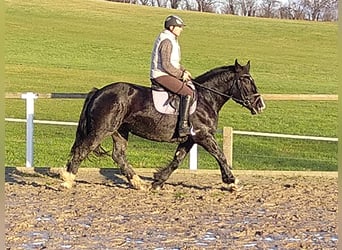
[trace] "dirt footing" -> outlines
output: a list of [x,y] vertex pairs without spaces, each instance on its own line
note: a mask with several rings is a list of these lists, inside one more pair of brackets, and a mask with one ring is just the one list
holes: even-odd
[[[6,167],[5,180],[6,249],[150,249],[337,249],[337,172],[286,172],[252,171],[234,171],[235,176],[240,180],[241,191],[230,193],[222,182],[219,171],[205,170],[177,170],[160,191],[131,189],[126,180],[117,169],[80,169],[75,186],[67,190],[60,187],[62,182],[59,178],[60,169],[48,168],[35,168],[31,169]],[[148,185],[152,182],[153,170],[138,168],[137,172]]]

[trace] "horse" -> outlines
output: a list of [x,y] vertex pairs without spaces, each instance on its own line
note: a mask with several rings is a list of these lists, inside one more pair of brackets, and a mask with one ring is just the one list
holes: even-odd
[[[259,114],[265,108],[265,104],[250,73],[250,60],[242,67],[236,58],[234,65],[226,65],[212,69],[193,79],[192,83],[196,86],[197,100],[197,106],[195,112],[188,117],[192,127],[192,133],[185,137],[179,137],[176,130],[178,119],[177,115],[162,114],[155,109],[152,98],[151,88],[127,82],[115,82],[100,88],[93,88],[86,96],[79,120],[75,138],[66,167],[60,177],[64,181],[61,185],[66,188],[70,188],[75,184],[75,180],[78,169],[83,160],[88,157],[91,152],[97,156],[107,154],[100,144],[106,138],[111,136],[113,142],[112,159],[119,167],[122,175],[126,177],[132,189],[160,189],[181,163],[195,143],[201,146],[215,158],[219,166],[223,183],[227,184],[232,190],[237,189],[238,179],[232,174],[232,164],[228,162],[223,152],[218,145],[214,135],[217,128],[219,111],[230,98],[250,111],[252,115]],[[129,133],[133,134],[146,139],[158,142],[178,143],[177,149],[171,162],[166,166],[158,169],[153,175],[152,185],[148,184],[139,177],[126,159],[126,151],[128,144]]]

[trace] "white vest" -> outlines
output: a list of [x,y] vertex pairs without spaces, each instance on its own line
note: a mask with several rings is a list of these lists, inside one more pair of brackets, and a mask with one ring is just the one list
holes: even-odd
[[180,67],[180,61],[181,57],[180,48],[177,40],[175,35],[170,31],[168,30],[164,30],[158,37],[155,42],[152,53],[151,60],[150,78],[153,79],[159,77],[159,76],[168,75],[162,67],[160,57],[159,48],[160,44],[163,40],[168,39],[171,41],[172,45],[172,50],[170,60],[171,58],[171,63],[175,68],[179,69]]

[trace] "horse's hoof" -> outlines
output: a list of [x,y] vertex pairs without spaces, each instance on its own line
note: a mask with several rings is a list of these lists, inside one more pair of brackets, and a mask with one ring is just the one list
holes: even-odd
[[60,175],[61,179],[65,181],[60,185],[64,188],[71,189],[74,183],[74,181],[76,177],[77,176],[69,172],[65,171],[63,171]]
[[240,181],[236,178],[234,182],[235,183],[231,183],[227,185],[229,186],[225,189],[228,190],[230,192],[237,192],[242,190],[243,188],[243,186],[240,186],[238,185]]
[[64,182],[59,185],[63,188],[70,189],[71,189],[73,185],[73,183],[69,182]]
[[134,189],[141,190],[148,190],[148,186],[139,176],[135,174],[130,181],[130,183]]
[[161,189],[161,187],[159,186],[155,186],[157,187],[152,187],[152,190],[155,191],[160,191]]
[[77,176],[71,173],[66,171],[62,171],[60,174],[60,178],[66,182],[69,181],[74,181],[76,177]]
[[158,191],[162,189],[164,184],[165,183],[160,181],[154,180],[151,186],[151,189],[154,190]]
[[243,188],[243,186],[239,186],[234,183],[230,184],[229,184],[227,188],[228,191],[233,192],[238,192],[242,190]]
[[157,191],[161,190],[162,186],[155,183],[152,183],[151,189],[155,191]]

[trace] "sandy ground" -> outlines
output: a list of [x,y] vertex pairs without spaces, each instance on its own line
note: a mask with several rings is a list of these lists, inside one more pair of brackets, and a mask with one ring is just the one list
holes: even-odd
[[[158,191],[143,191],[130,189],[126,182],[116,169],[80,169],[75,187],[70,190],[60,190],[59,169],[38,168],[29,170],[22,168],[13,168],[7,167],[6,171],[5,192],[6,196],[5,203],[6,249],[174,249],[337,249],[337,173],[311,172],[273,172],[233,171],[240,180],[243,190],[232,193],[226,190],[218,171],[202,171],[178,170],[170,178],[163,189]],[[139,168],[138,173],[147,183],[152,181],[152,170]]]

